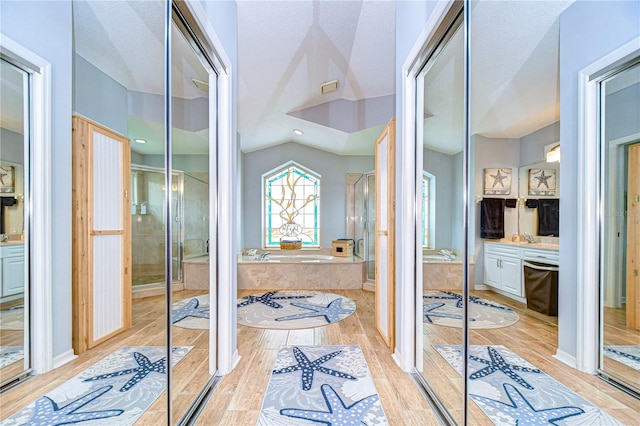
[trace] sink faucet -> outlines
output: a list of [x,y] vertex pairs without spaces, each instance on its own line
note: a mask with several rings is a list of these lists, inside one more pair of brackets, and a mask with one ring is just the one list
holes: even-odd
[[526,234],[524,237],[525,241],[526,241],[531,244],[536,243],[535,238],[533,235]]
[[266,261],[271,253],[269,252],[265,252],[255,257],[255,260],[262,261]]

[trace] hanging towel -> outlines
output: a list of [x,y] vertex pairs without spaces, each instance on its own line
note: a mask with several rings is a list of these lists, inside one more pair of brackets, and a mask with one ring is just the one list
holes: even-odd
[[3,234],[5,233],[4,216],[4,207],[15,205],[18,201],[13,197],[0,197],[0,233]]
[[517,199],[505,199],[505,207],[510,208],[516,208],[517,204]]
[[538,208],[539,204],[538,199],[527,199],[525,203],[526,207],[529,208]]
[[481,203],[481,225],[480,223],[481,238],[494,239],[504,238],[504,216],[505,200],[502,198],[484,198]]
[[543,236],[550,236],[559,237],[559,199],[540,199],[538,209],[538,235]]

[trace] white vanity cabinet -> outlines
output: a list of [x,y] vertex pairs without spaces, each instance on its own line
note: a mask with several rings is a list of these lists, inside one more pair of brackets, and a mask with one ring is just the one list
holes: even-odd
[[520,297],[524,297],[524,291],[522,277],[522,264],[519,255],[518,247],[495,243],[484,243],[484,283],[498,290]]
[[11,244],[13,245],[0,246],[0,257],[1,297],[5,297],[23,293],[24,289],[25,266],[24,259],[24,244]]

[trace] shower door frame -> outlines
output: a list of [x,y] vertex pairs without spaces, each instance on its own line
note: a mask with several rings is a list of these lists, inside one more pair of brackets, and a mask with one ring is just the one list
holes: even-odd
[[[375,253],[373,256],[373,271],[374,275],[371,279],[369,275],[370,247],[371,240],[370,236],[373,232],[374,236],[373,242],[375,246],[375,229],[371,230],[371,224],[369,212],[370,211],[369,206],[370,199],[369,195],[371,190],[369,187],[369,179],[372,175],[375,180],[375,171],[369,171],[361,174],[360,179],[364,179],[363,184],[363,203],[364,207],[363,212],[363,228],[364,252],[362,257],[365,262],[365,283],[371,285],[375,284]],[[373,191],[375,194],[375,185]],[[375,204],[374,206],[374,213],[375,211]]]
[[[183,278],[183,272],[182,263],[184,256],[184,198],[184,172],[179,170],[172,170],[172,176],[177,176],[178,193],[176,211],[177,209],[177,226],[172,227],[172,232],[175,231],[175,233],[178,245],[176,263],[177,261],[177,272],[175,280],[172,276],[172,284],[182,282]],[[141,171],[158,173],[164,175],[165,171],[164,167],[155,167],[131,163],[131,172],[136,171]],[[140,284],[137,287],[149,285],[155,286],[159,283]],[[133,257],[134,253],[132,253],[132,278],[133,276]],[[173,261],[173,256],[171,260]],[[162,283],[163,281],[158,282]]]

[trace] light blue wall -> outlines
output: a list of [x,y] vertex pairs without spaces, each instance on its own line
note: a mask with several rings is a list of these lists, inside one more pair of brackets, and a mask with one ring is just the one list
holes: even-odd
[[72,170],[71,143],[72,137],[71,124],[72,102],[72,13],[70,1],[9,1],[3,0],[0,4],[0,30],[7,36],[51,63],[52,82],[51,111],[52,170],[51,197],[53,202],[52,213],[52,230],[53,336],[53,355],[57,356],[71,349],[71,265],[72,237],[71,222]]
[[2,142],[0,156],[2,160],[20,164],[24,164],[24,135],[5,128],[0,128],[0,141]]
[[559,308],[559,349],[572,356],[576,356],[577,340],[577,289],[579,284],[576,280],[579,265],[576,260],[578,254],[576,218],[581,205],[575,190],[578,186],[578,72],[582,69],[634,38],[640,35],[640,1],[594,1],[578,0],[560,15],[560,90],[561,112],[560,135],[562,150],[560,191],[562,195],[560,203],[560,226],[562,233],[560,239]]
[[346,173],[355,173],[373,170],[374,166],[374,156],[341,156],[292,142],[243,154],[243,202],[244,247],[262,247],[262,175],[291,160],[321,175],[320,204],[320,211],[321,247],[330,248],[332,240],[345,237],[346,197]]
[[607,96],[605,112],[606,116],[605,140],[610,141],[634,134],[640,133],[640,82],[613,93]]
[[544,154],[544,146],[556,142],[560,140],[560,122],[556,122],[520,138],[520,154],[519,165],[522,166],[538,162],[545,161]]
[[[173,169],[188,172],[196,172],[209,173],[209,155],[173,155],[172,159],[173,163]],[[132,163],[154,167],[164,168],[164,155],[143,155],[137,154],[135,158],[138,161],[133,161],[134,159],[132,155]]]
[[127,121],[128,117],[127,110],[127,89],[80,56],[74,53],[73,58],[73,108],[74,112],[92,120],[122,135],[127,135]]

